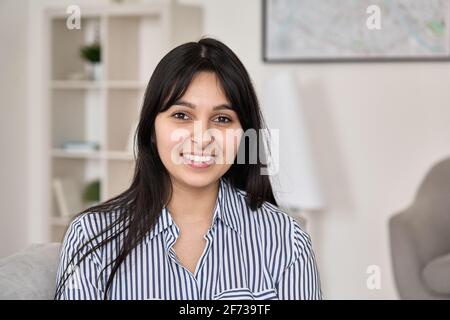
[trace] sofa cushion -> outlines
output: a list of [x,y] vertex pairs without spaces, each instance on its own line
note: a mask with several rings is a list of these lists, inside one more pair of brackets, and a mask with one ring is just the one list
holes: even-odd
[[37,299],[42,300],[49,299],[53,299],[55,289],[56,273],[59,257],[60,243],[49,243],[47,244],[34,244],[24,250],[2,259],[0,259],[0,300],[13,299]]
[[444,255],[437,258],[428,263],[423,270],[423,278],[428,288],[437,293],[450,294],[450,253],[445,255]]

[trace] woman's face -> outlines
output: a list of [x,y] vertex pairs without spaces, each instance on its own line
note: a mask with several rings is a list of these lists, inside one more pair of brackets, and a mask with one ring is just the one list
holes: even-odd
[[158,114],[155,121],[156,143],[159,155],[173,182],[191,187],[203,187],[215,182],[230,168],[236,155],[243,132],[236,112],[232,110],[230,104],[225,95],[219,80],[213,72],[199,72],[193,78],[187,90],[183,96],[165,111]]

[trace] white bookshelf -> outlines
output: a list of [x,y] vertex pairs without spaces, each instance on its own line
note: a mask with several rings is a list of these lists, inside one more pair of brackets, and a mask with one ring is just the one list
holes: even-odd
[[[49,180],[50,236],[51,241],[61,241],[71,217],[61,216],[52,187],[53,178],[68,178],[76,184],[76,197],[82,197],[83,191],[87,184],[95,180],[100,181],[100,202],[105,201],[125,190],[130,184],[134,170],[134,153],[127,148],[130,134],[138,120],[146,85],[157,63],[171,48],[188,41],[196,41],[201,37],[202,20],[200,7],[181,5],[167,1],[155,1],[155,3],[137,4],[114,4],[98,7],[81,7],[81,30],[69,30],[66,26],[66,8],[51,7],[46,10],[49,29],[48,54],[49,76],[47,89],[50,130],[49,152],[50,172]],[[79,49],[82,45],[92,42],[97,33],[101,46],[102,77],[98,80],[75,80],[69,75],[84,72],[85,64],[79,54]],[[62,147],[64,143],[73,140],[94,142],[98,144],[98,149],[90,151],[68,151]],[[90,205],[83,204],[82,210]]]

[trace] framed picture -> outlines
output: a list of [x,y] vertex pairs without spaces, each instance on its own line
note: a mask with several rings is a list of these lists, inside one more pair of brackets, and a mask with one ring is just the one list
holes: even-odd
[[263,10],[262,14],[263,24],[263,61],[268,62],[324,62],[367,61],[450,61],[450,1],[446,0],[301,0],[263,0]]

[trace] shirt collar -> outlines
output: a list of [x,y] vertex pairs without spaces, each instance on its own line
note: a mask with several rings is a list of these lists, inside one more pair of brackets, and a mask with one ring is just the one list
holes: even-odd
[[[219,187],[218,194],[215,206],[213,220],[212,224],[214,225],[217,221],[219,219],[241,236],[241,225],[239,215],[241,208],[240,197],[234,195],[238,192],[235,189],[225,178],[221,177],[219,180]],[[148,241],[163,231],[175,224],[175,223],[167,207],[165,206],[157,220],[157,221],[152,230],[149,231],[148,237]]]

